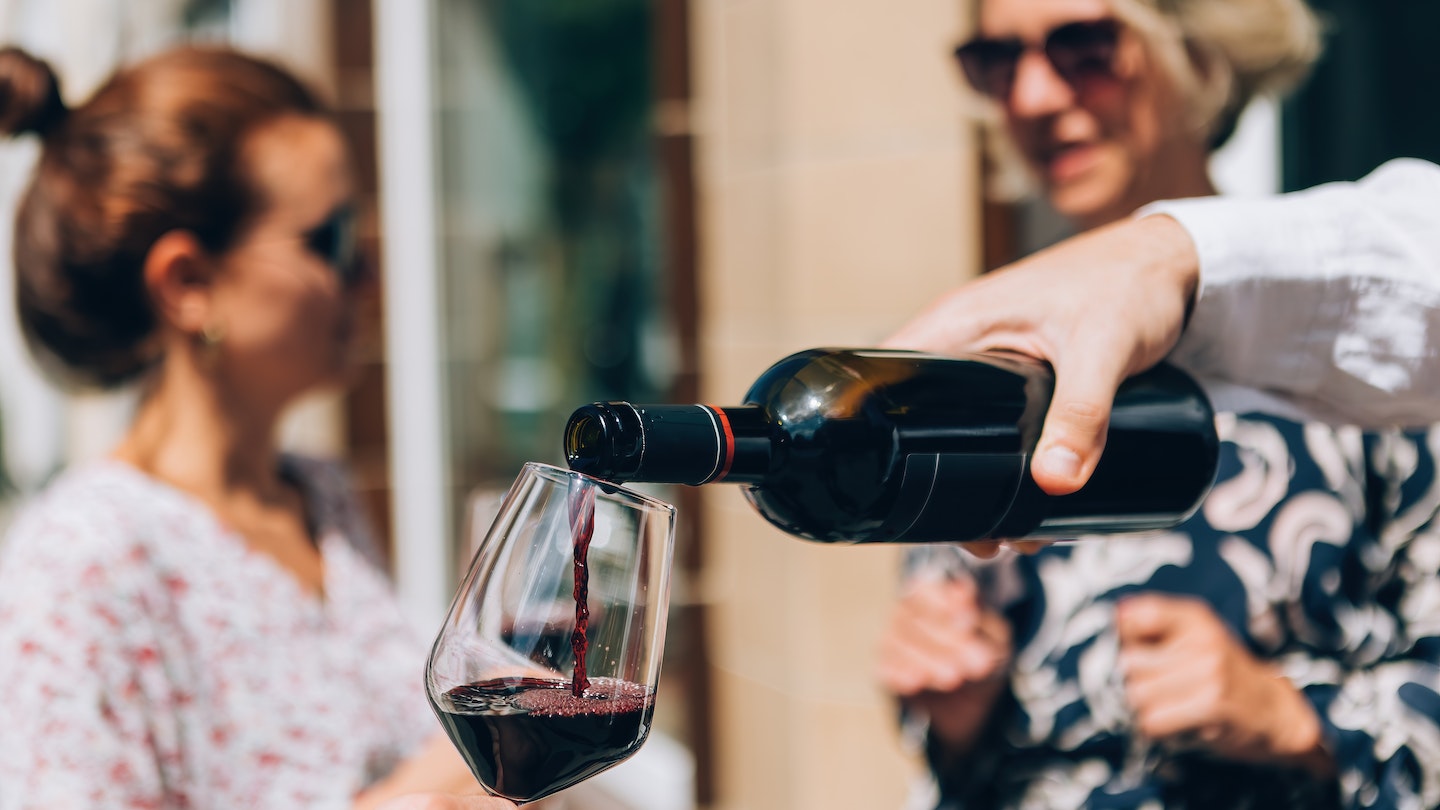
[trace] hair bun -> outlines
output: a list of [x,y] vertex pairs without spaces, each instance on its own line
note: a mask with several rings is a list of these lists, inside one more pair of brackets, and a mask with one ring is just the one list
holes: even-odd
[[49,64],[14,46],[0,49],[0,131],[13,136],[29,133],[34,133],[44,137],[56,128],[67,116],[68,110],[60,94],[58,78]]

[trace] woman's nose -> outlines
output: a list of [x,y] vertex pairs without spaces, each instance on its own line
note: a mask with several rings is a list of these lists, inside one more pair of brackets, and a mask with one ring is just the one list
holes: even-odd
[[1027,50],[1020,58],[1016,66],[1016,72],[1007,105],[1012,115],[1018,118],[1038,118],[1059,113],[1073,105],[1075,101],[1074,89],[1059,74],[1046,56],[1035,50]]

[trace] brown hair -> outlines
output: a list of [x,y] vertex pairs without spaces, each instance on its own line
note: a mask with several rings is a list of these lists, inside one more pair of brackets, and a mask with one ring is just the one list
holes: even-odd
[[286,115],[325,116],[326,110],[314,94],[288,73],[274,65],[227,49],[182,47],[116,72],[83,106],[67,110],[51,66],[15,48],[0,49],[0,130],[13,135],[33,133],[44,139],[39,165],[17,213],[14,253],[18,313],[27,342],[42,363],[66,382],[109,387],[135,379],[159,358],[152,344],[157,321],[143,282],[143,262],[155,241],[170,230],[189,230],[210,253],[224,252],[263,203],[239,159],[245,137],[262,125]]

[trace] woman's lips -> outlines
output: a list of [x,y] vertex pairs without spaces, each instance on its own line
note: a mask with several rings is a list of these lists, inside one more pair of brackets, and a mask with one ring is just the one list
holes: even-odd
[[1063,146],[1053,151],[1047,163],[1047,170],[1050,183],[1056,185],[1073,181],[1094,167],[1099,160],[1101,151],[1097,145],[1087,143]]

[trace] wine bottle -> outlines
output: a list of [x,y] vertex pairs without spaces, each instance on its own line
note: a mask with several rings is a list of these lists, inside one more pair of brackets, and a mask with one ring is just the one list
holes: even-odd
[[789,534],[821,542],[955,542],[1161,529],[1177,525],[1193,512],[1213,482],[1219,450],[1212,409],[1200,386],[1178,369],[1162,364],[1123,382],[1115,399],[1105,451],[1089,482],[1073,495],[1048,496],[1030,479],[1029,464],[1053,390],[1053,373],[1045,363],[994,352],[947,357],[898,350],[811,349],[783,359],[761,374],[738,407],[599,402],[576,409],[565,428],[565,449],[570,468],[612,481],[690,484],[738,483],[759,514]]

